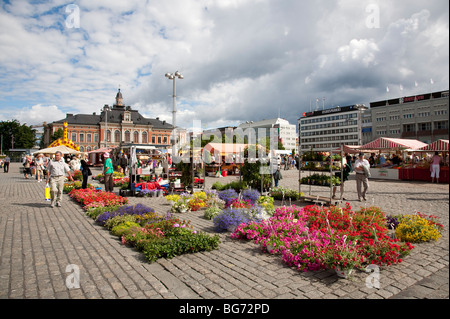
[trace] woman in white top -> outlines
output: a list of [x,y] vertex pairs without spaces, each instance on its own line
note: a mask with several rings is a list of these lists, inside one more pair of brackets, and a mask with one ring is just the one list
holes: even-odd
[[43,154],[38,154],[36,158],[35,159],[36,177],[38,182],[41,182],[43,178],[44,162],[43,158]]

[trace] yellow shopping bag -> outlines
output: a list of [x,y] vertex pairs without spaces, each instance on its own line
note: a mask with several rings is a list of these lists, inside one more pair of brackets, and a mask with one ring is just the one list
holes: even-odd
[[51,200],[51,196],[50,187],[47,185],[45,188],[45,199],[46,201],[50,201]]

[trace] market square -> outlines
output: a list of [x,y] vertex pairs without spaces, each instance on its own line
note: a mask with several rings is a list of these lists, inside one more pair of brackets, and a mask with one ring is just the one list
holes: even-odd
[[[449,300],[449,78],[449,3],[440,0],[386,1],[262,1],[258,0],[77,1],[73,3],[49,1],[5,1],[0,7],[1,100],[0,107],[0,297],[8,308],[36,311],[34,305],[22,308],[21,303],[59,300],[73,308],[73,300],[132,301],[151,315],[156,308],[169,317],[193,316],[212,317],[255,314],[259,317],[302,316],[302,309],[349,313],[346,302],[369,302],[372,314],[414,311],[420,300]],[[411,307],[381,308],[392,300],[412,300]]]
[[[358,270],[350,279],[341,279],[329,271],[308,272],[302,273],[281,263],[278,257],[261,252],[260,248],[251,243],[230,239],[229,233],[220,233],[221,242],[217,250],[178,256],[172,259],[160,259],[153,263],[145,261],[140,253],[121,244],[119,240],[86,216],[81,207],[64,194],[63,207],[51,209],[43,199],[44,185],[23,178],[17,165],[12,165],[10,174],[1,174],[2,208],[1,228],[3,233],[1,274],[3,298],[179,298],[183,299],[200,298],[291,298],[295,299],[372,298],[376,299],[403,298],[448,298],[448,185],[372,180],[368,201],[391,214],[417,212],[438,215],[445,229],[439,242],[419,243],[401,263],[382,268],[379,274],[380,288],[368,288],[366,280],[370,274]],[[190,220],[196,230],[214,233],[212,220],[203,219],[203,211],[185,213],[181,218]],[[164,197],[130,197],[130,204],[144,203],[160,212],[169,211],[170,205]],[[66,288],[66,279],[72,272],[66,272],[66,267],[71,264],[78,265],[80,272],[80,289],[70,289]],[[284,187],[296,187],[298,170],[288,170],[280,183]],[[357,207],[355,181],[350,178],[347,189],[350,205]],[[222,182],[236,180],[236,175],[218,179]],[[211,186],[217,179],[207,178],[206,187]]]

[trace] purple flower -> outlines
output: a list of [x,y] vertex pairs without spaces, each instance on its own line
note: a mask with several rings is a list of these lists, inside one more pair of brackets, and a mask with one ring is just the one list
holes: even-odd
[[247,189],[242,192],[242,199],[246,200],[250,200],[250,203],[254,205],[259,198],[260,197],[260,193],[256,190],[251,189]]
[[219,192],[218,195],[221,200],[225,201],[225,205],[227,205],[234,199],[238,198],[238,196],[237,192],[233,189],[228,189]]
[[254,220],[254,219],[247,209],[237,208],[228,207],[216,216],[213,220],[214,226],[214,230],[217,232],[222,232],[226,231],[230,229],[235,229],[242,223],[247,223]]
[[154,209],[141,204],[137,204],[137,205],[126,206],[122,206],[116,210],[111,211],[107,211],[101,214],[97,217],[97,221],[99,224],[103,226],[107,220],[116,216],[127,215],[143,215],[149,213],[155,213]]

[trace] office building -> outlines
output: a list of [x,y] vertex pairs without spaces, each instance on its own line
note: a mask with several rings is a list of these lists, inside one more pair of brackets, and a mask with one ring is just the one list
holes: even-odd
[[[362,131],[363,127],[362,122],[364,115],[368,109],[364,104],[358,104],[343,107],[339,107],[316,111],[303,113],[303,115],[298,121],[300,139],[299,144],[299,149],[301,153],[313,149],[316,151],[329,151],[337,148],[341,145],[362,145],[363,141],[363,135]],[[367,127],[370,127],[370,118]]]
[[370,103],[370,108],[372,120],[372,135],[373,139],[380,137],[400,138],[409,139],[416,139],[428,144],[440,139],[449,139],[449,128],[448,124],[449,104],[449,90],[437,92],[379,101]]

